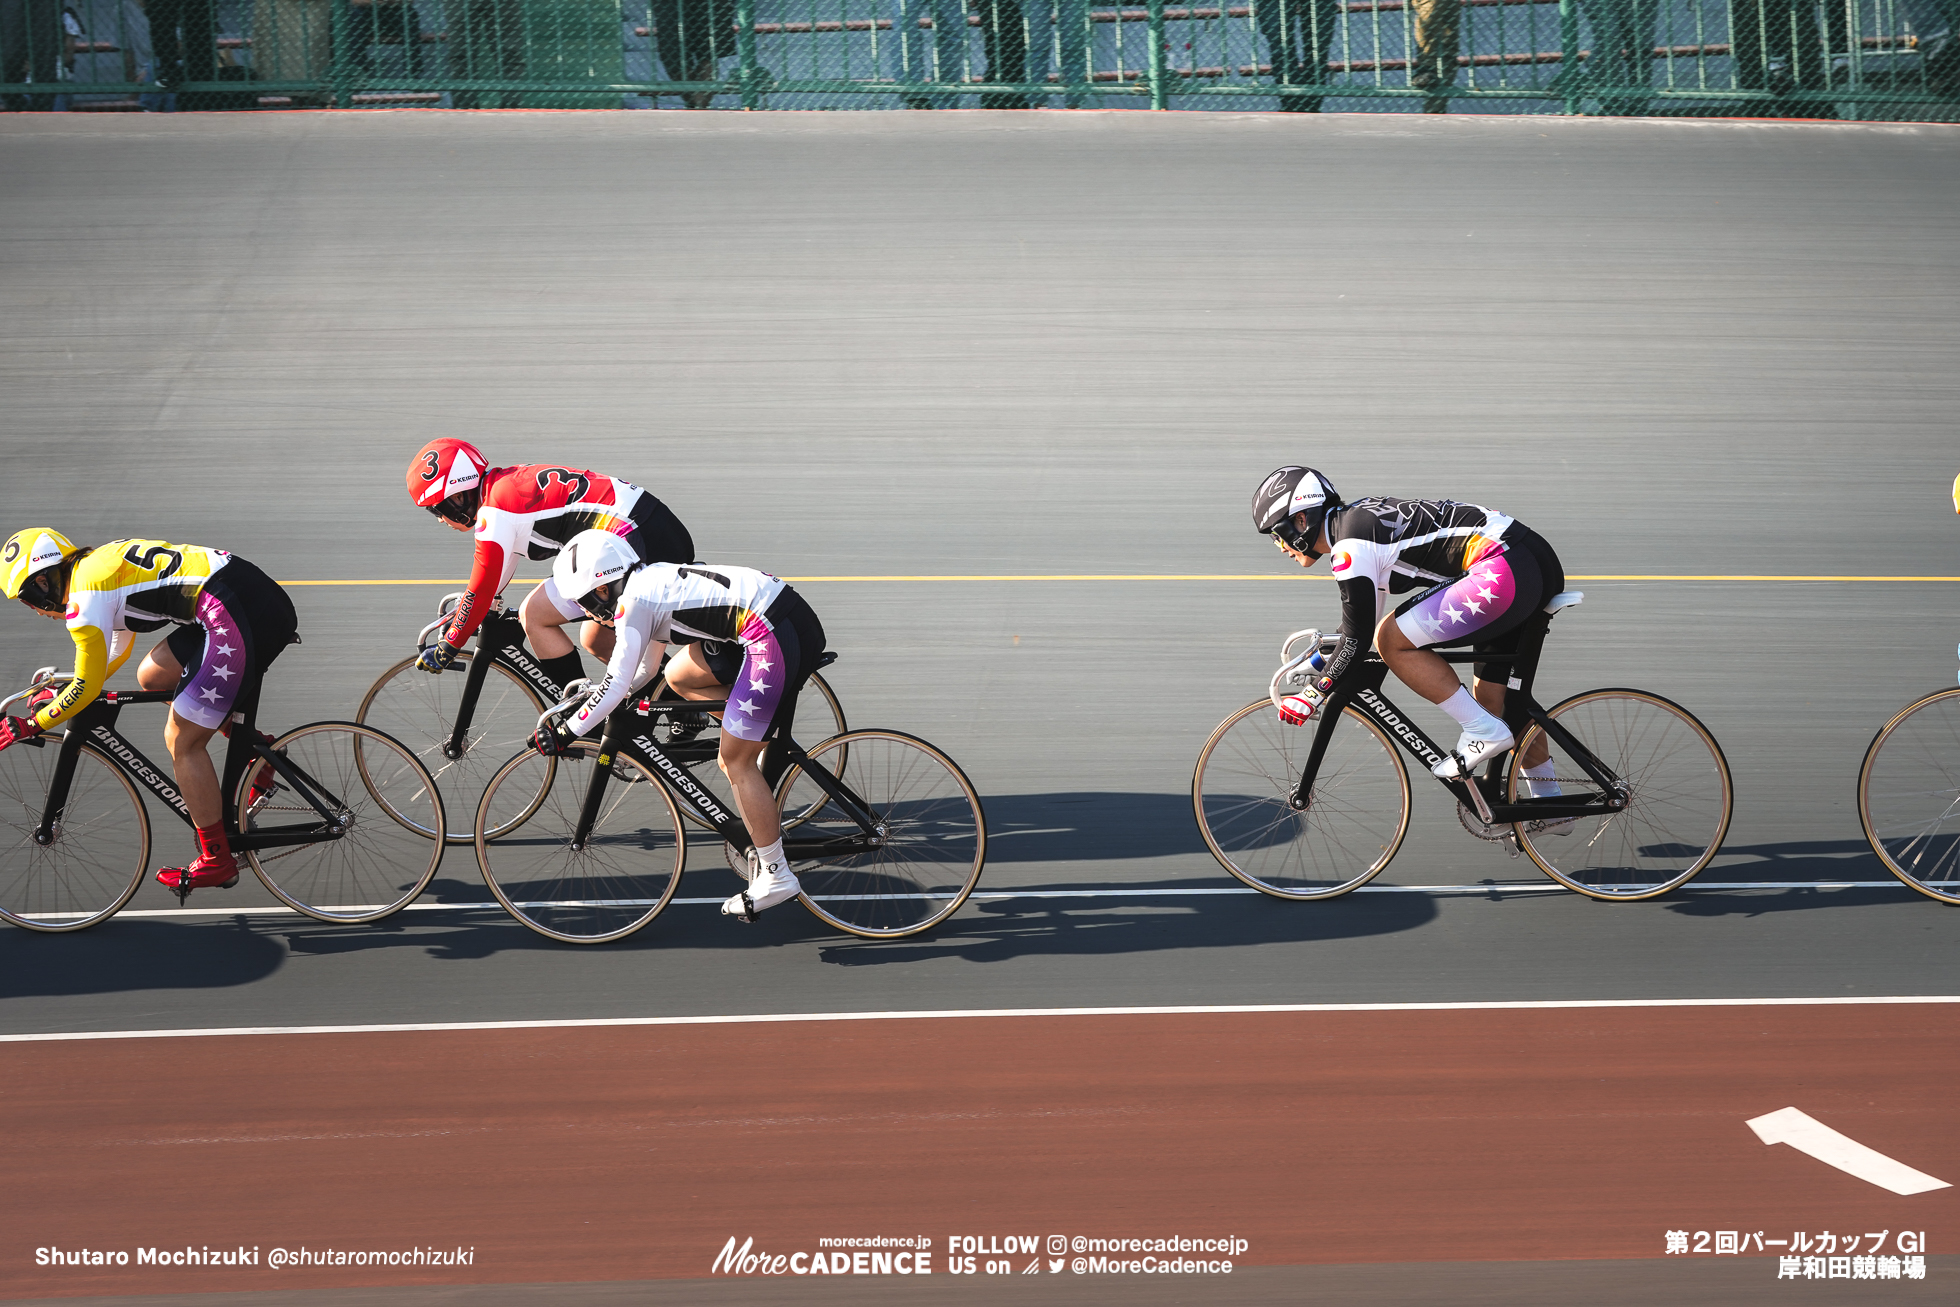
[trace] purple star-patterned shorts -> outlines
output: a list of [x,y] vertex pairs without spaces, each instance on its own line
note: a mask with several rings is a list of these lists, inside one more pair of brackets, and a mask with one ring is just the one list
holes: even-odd
[[816,615],[793,589],[786,586],[763,614],[747,613],[738,634],[745,656],[728,693],[728,706],[723,716],[723,733],[747,741],[762,741],[784,705],[790,686],[799,689],[825,648],[825,635]]
[[[1565,586],[1563,568],[1549,543],[1519,522],[1507,529],[1501,542],[1490,542],[1462,577],[1430,587],[1396,608],[1397,624],[1412,643],[1425,648],[1471,645],[1479,652],[1495,656],[1515,652],[1517,629]],[[1486,675],[1481,663],[1475,669],[1479,678]]]
[[289,599],[276,583],[248,561],[234,557],[200,590],[195,603],[196,622],[180,627],[166,643],[186,671],[171,707],[180,717],[208,729],[217,729],[231,712],[255,709],[259,680],[278,653],[296,637],[296,616]]

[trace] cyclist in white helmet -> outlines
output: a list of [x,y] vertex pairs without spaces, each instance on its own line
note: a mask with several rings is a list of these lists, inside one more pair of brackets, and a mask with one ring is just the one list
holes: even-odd
[[[739,645],[743,658],[727,692],[718,756],[755,847],[750,851],[750,887],[724,902],[722,912],[752,923],[756,914],[801,892],[783,849],[779,811],[759,767],[770,728],[793,700],[825,649],[825,634],[813,610],[790,586],[772,575],[740,566],[647,562],[616,534],[593,529],[572,536],[556,559],[553,576],[558,593],[613,629],[614,645],[606,676],[555,737],[537,741],[547,753],[599,728],[607,716],[658,674],[665,645],[681,637]],[[667,669],[668,684],[688,700],[720,699],[724,690],[697,642],[678,651]]]

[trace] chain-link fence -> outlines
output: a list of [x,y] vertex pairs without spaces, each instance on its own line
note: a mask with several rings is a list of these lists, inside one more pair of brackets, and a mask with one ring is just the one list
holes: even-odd
[[0,94],[7,107],[85,110],[417,106],[457,108],[1227,108],[1960,119],[1960,0],[1263,0],[1249,4],[1105,6],[1088,0],[0,0]]

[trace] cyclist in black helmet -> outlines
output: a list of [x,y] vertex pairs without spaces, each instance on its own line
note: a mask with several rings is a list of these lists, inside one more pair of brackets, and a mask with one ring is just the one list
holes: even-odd
[[[1467,645],[1492,656],[1514,652],[1520,626],[1564,587],[1563,567],[1549,543],[1525,525],[1497,511],[1451,500],[1368,497],[1344,503],[1326,476],[1306,466],[1286,466],[1263,479],[1252,501],[1255,526],[1305,568],[1327,555],[1342,598],[1341,640],[1321,675],[1283,702],[1282,719],[1297,726],[1312,718],[1339,677],[1372,645],[1400,680],[1451,715],[1463,729],[1454,754],[1434,769],[1444,778],[1467,773],[1480,763],[1515,746],[1515,739],[1503,719],[1508,671],[1474,663],[1474,693],[1464,688],[1452,666],[1432,649]],[[1543,739],[1523,762],[1535,796],[1559,793]],[[1416,592],[1390,612],[1389,595]]]

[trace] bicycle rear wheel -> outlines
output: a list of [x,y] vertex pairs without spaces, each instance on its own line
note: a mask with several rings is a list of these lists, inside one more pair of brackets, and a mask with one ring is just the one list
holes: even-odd
[[[842,704],[820,674],[813,673],[798,696],[796,730],[805,738],[827,739],[845,733],[848,729]],[[718,726],[712,722],[694,745],[683,751],[680,759],[698,784],[710,792],[725,810],[737,811],[732,789],[718,766]],[[787,831],[808,819],[809,811],[783,812],[782,823]],[[713,823],[691,809],[682,808],[684,815],[696,825],[711,829]],[[840,766],[846,755],[839,755]]]
[[[953,914],[977,886],[985,861],[985,819],[978,796],[955,762],[927,742],[896,731],[859,730],[836,736],[809,751],[811,762],[827,771],[867,806],[875,822],[876,845],[831,856],[800,857],[792,850],[791,865],[802,886],[802,901],[811,912],[835,928],[866,938],[895,938],[925,931]],[[864,833],[855,819],[817,783],[802,764],[786,773],[776,791],[779,808],[805,818],[787,837],[792,841],[827,839],[848,840]]]
[[1260,699],[1226,718],[1202,747],[1194,773],[1192,792],[1196,822],[1213,856],[1234,876],[1263,893],[1294,900],[1324,899],[1347,893],[1374,878],[1393,858],[1406,834],[1411,807],[1408,774],[1393,744],[1378,724],[1354,708],[1346,708],[1334,726],[1305,810],[1290,806],[1319,726],[1293,727],[1280,722],[1270,700]]
[[[454,668],[438,676],[421,671],[412,656],[387,669],[366,693],[355,719],[385,732],[407,745],[429,770],[443,798],[445,811],[466,815],[474,812],[489,778],[512,756],[524,748],[545,706],[529,685],[501,662],[491,662],[458,757],[446,754],[472,661],[478,654],[473,650],[459,653]],[[536,808],[513,807],[506,815],[507,826],[519,824]],[[474,833],[448,831],[448,843],[469,844]],[[539,798],[551,780],[548,766],[541,771]],[[407,814],[394,814],[412,829],[419,829]]]
[[[1697,875],[1718,852],[1728,829],[1732,807],[1732,783],[1724,755],[1711,734],[1691,713],[1662,697],[1638,690],[1614,688],[1576,694],[1547,712],[1629,788],[1627,807],[1619,812],[1561,823],[1529,822],[1514,825],[1522,850],[1552,879],[1580,893],[1602,900],[1639,900],[1667,893]],[[1564,792],[1597,791],[1597,785],[1570,755],[1534,722],[1513,752],[1507,794],[1514,801],[1527,794],[1521,759],[1540,741],[1549,742],[1556,780]]]
[[140,887],[149,863],[150,835],[147,815],[135,786],[106,757],[85,744],[80,750],[62,815],[49,845],[36,844],[33,836],[41,820],[62,736],[20,743],[0,753],[0,918],[31,931],[57,933],[81,930],[107,919],[121,909]]
[[[519,922],[548,938],[573,944],[596,944],[622,939],[645,926],[669,904],[679,883],[686,852],[684,826],[669,794],[649,770],[622,753],[614,756],[593,827],[583,844],[574,844],[580,814],[597,768],[598,742],[578,741],[557,762],[555,777],[541,803],[534,798],[549,761],[531,750],[509,760],[490,780],[478,809],[476,847],[479,866],[492,893]],[[507,815],[528,805],[536,810],[520,827],[509,821]],[[491,829],[506,832],[493,838],[483,833]]]
[[[281,902],[314,919],[340,923],[374,922],[400,911],[424,891],[440,863],[446,826],[443,804],[430,773],[406,747],[378,729],[350,722],[319,722],[300,727],[275,740],[271,748],[283,755],[344,834],[307,843],[243,852],[258,877]],[[237,792],[240,829],[247,834],[320,823],[323,817],[308,798],[261,758],[248,765]],[[254,802],[251,791],[263,783],[271,788]]]
[[1944,902],[1960,904],[1960,689],[1947,689],[1922,698],[1899,712],[1875,736],[1862,763],[1857,790],[1859,818],[1873,850],[1891,873],[1921,893]]

